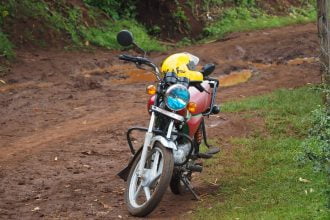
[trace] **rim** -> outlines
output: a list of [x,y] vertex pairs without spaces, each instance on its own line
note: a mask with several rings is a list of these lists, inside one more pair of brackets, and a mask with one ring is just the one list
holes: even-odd
[[147,159],[146,163],[142,177],[137,176],[138,167],[140,162],[139,161],[135,167],[131,180],[128,193],[129,201],[134,208],[140,208],[150,200],[158,185],[163,169],[164,161],[163,156],[163,152],[158,148],[154,148],[151,156]]

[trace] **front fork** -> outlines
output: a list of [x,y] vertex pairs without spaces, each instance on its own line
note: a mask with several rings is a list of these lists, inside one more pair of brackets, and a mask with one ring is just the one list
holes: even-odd
[[[153,112],[152,111],[148,129],[145,135],[145,137],[143,147],[142,149],[140,161],[137,174],[138,176],[138,177],[142,178],[144,173],[143,173],[148,153],[148,149],[149,147],[151,148],[153,146],[150,146],[152,138],[153,138],[153,129],[155,121],[155,112]],[[167,133],[166,137],[168,140],[171,136],[173,128],[174,122],[173,118],[170,122]]]

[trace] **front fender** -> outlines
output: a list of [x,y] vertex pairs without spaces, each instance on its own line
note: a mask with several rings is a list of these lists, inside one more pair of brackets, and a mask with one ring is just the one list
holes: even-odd
[[156,141],[160,142],[164,147],[169,148],[175,150],[177,150],[177,147],[175,143],[171,140],[169,140],[162,136],[158,135],[156,136],[154,136],[151,140],[151,144],[149,145],[153,147]]

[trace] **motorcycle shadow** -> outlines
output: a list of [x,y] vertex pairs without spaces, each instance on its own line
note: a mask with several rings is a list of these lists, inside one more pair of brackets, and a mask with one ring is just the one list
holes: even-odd
[[192,214],[197,207],[202,204],[203,200],[207,197],[215,194],[219,191],[220,185],[213,183],[208,183],[202,182],[204,183],[195,183],[194,188],[195,192],[200,196],[200,200],[196,200],[192,194],[188,191],[187,191],[180,195],[176,195],[172,193],[170,189],[168,189],[158,207],[155,211],[148,215],[148,219],[184,219],[184,215],[185,216]]

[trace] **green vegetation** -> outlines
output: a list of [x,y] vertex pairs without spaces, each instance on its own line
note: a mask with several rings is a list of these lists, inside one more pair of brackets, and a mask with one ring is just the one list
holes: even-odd
[[[277,9],[273,9],[273,5],[278,3],[271,2],[268,8],[263,6],[270,3],[264,0],[211,0],[203,1],[199,7],[195,0],[180,1],[174,0],[175,8],[172,8],[171,21],[167,26],[162,23],[153,23],[147,29],[136,21],[137,7],[138,0],[121,1],[117,0],[79,0],[75,1],[59,0],[7,0],[0,3],[0,56],[13,57],[14,53],[13,48],[18,48],[25,45],[45,46],[49,43],[64,42],[70,46],[71,42],[76,48],[88,47],[90,44],[111,49],[119,49],[115,39],[116,32],[121,29],[128,29],[132,30],[138,42],[148,50],[161,51],[167,49],[146,33],[151,34],[156,37],[163,36],[164,28],[170,32],[165,36],[171,36],[171,32],[177,32],[175,36],[181,39],[177,45],[182,46],[193,44],[198,38],[194,32],[194,39],[190,39],[195,26],[191,19],[192,15],[196,20],[210,22],[204,29],[203,33],[200,37],[205,42],[214,39],[221,38],[227,34],[233,32],[277,27],[299,23],[306,23],[316,19],[315,0],[302,0],[294,4],[290,2],[289,5],[282,5],[280,0]],[[281,16],[275,16],[277,10],[281,11]],[[291,5],[297,5],[294,9]]]
[[0,30],[0,56],[4,56],[8,58],[10,58],[14,57],[13,47],[12,43],[8,40],[7,36],[2,32]]
[[[324,173],[327,177],[329,181],[329,185],[326,191],[328,198],[327,205],[330,210],[330,106],[320,106],[312,112],[312,126],[309,130],[308,134],[308,138],[301,144],[302,150],[299,156],[299,161],[303,164],[307,164],[311,162],[313,164],[314,170]],[[324,86],[321,90],[325,95],[330,95],[329,87]]]
[[226,103],[223,107],[223,112],[229,112],[258,111],[258,114],[264,117],[267,128],[268,131],[275,135],[279,135],[286,134],[295,135],[299,137],[303,137],[307,135],[307,131],[311,122],[305,120],[309,119],[310,112],[314,110],[317,106],[321,104],[321,97],[319,91],[312,91],[312,89],[303,88],[289,91],[287,90],[279,90],[271,94],[258,97],[255,97],[237,102]]
[[116,38],[117,34],[120,30],[125,29],[130,30],[133,34],[137,43],[143,48],[149,51],[164,51],[165,47],[160,45],[157,41],[149,37],[145,28],[133,20],[125,20],[121,21],[117,21],[115,26],[112,22],[108,22],[101,28],[83,28],[82,31],[86,40],[87,40],[93,44],[96,45],[111,49],[118,49],[122,48],[117,42]]
[[326,192],[329,187],[326,174],[314,171],[312,164],[301,165],[297,160],[299,152],[302,150],[301,146],[307,134],[306,128],[311,126],[310,112],[322,104],[321,92],[313,88],[302,88],[293,90],[280,90],[270,94],[251,98],[236,102],[225,103],[222,110],[228,113],[239,113],[243,117],[250,117],[264,119],[265,126],[256,128],[253,134],[245,138],[234,137],[229,140],[232,146],[232,150],[224,150],[217,158],[207,161],[205,170],[209,173],[204,177],[205,181],[213,183],[218,179],[219,189],[213,195],[208,197],[193,216],[198,219],[327,219],[330,213],[326,206]]
[[183,12],[183,8],[181,6],[177,6],[176,10],[173,14],[174,19],[178,22],[180,23],[181,22],[186,22],[187,20],[187,18],[184,11]]
[[[45,44],[45,40],[36,39],[38,35],[39,39],[41,34],[46,37],[48,32],[60,39],[71,42],[78,47],[83,47],[89,45],[89,43],[111,49],[120,49],[115,39],[117,32],[122,29],[128,29],[132,31],[137,41],[145,48],[152,51],[163,51],[164,47],[145,33],[147,33],[144,27],[129,17],[132,16],[134,7],[127,7],[127,10],[118,10],[118,7],[123,7],[124,3],[119,3],[122,1],[84,1],[90,5],[86,5],[88,18],[83,16],[83,8],[76,6],[67,4],[65,0],[55,1],[45,1],[25,0],[19,1],[13,0],[9,0],[0,6],[0,26],[4,30],[0,32],[0,53],[7,57],[14,57],[13,46],[10,40],[13,37],[9,34],[5,34],[13,23],[24,23],[28,22],[22,31],[22,40],[18,43],[30,42],[38,46]],[[102,10],[112,17],[105,16],[101,10]],[[125,5],[130,3],[126,1]],[[125,17],[125,19],[117,20]],[[35,23],[38,27],[34,27]],[[123,13],[118,13],[120,11]]]
[[315,6],[309,6],[307,9],[291,8],[291,13],[287,16],[279,16],[269,15],[257,8],[253,7],[242,7],[230,8],[224,11],[222,15],[217,21],[212,23],[204,29],[204,34],[209,38],[206,40],[217,38],[221,38],[230,33],[244,31],[262,29],[272,28],[290,25],[295,24],[300,24],[315,21],[317,12],[316,11]]
[[327,115],[325,107],[320,107],[313,111],[312,117],[313,119],[313,127],[309,130],[309,134],[308,139],[305,140],[302,145],[304,152],[301,156],[300,160],[304,163],[308,162],[310,160],[313,162],[315,170],[319,171],[323,171],[329,175],[330,175],[330,115]]
[[135,1],[133,0],[120,1],[116,0],[83,0],[83,2],[91,6],[96,7],[100,9],[106,13],[112,18],[116,20],[120,19],[121,18],[133,18],[135,15],[135,9],[136,9],[135,5]]

